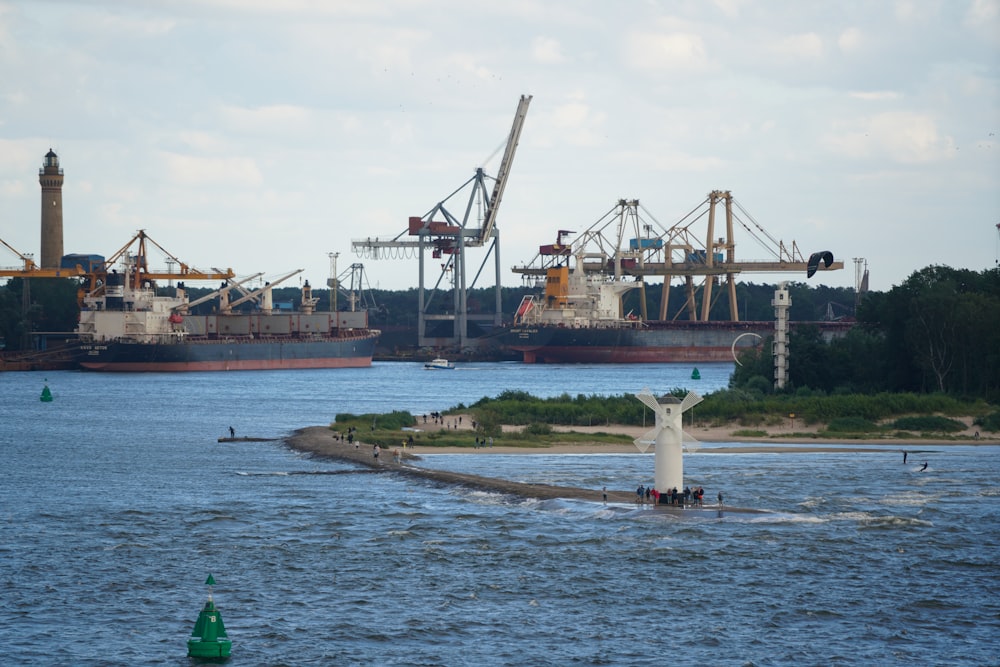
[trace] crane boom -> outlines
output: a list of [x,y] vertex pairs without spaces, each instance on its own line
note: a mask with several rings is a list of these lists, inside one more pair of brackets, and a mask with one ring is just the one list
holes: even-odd
[[496,216],[509,175],[529,105],[532,99],[532,95],[522,95],[518,105],[504,154],[499,167],[494,188],[479,236],[479,243],[483,244],[492,233],[496,220]]
[[231,283],[220,288],[204,296],[184,304],[174,307],[174,309],[187,309],[199,305],[208,301],[223,293],[263,275],[263,271],[241,280]]
[[253,291],[229,304],[230,309],[254,298],[265,291],[271,289],[285,280],[304,271],[304,269],[299,269],[289,273],[282,277],[277,279],[258,289]]

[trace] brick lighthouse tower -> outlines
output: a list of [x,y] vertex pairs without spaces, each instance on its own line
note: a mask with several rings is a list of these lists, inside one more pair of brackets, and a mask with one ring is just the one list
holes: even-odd
[[63,254],[63,211],[62,188],[64,178],[57,154],[51,149],[45,156],[43,167],[39,169],[39,180],[41,187],[41,243],[40,268],[58,268]]

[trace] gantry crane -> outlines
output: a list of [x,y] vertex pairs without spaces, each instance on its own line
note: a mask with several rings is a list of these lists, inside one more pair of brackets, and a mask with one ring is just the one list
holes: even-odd
[[[215,269],[208,273],[191,267],[178,259],[146,234],[144,230],[139,230],[127,243],[105,260],[102,271],[89,271],[88,275],[91,279],[90,292],[101,288],[100,282],[104,282],[110,267],[119,262],[127,268],[128,279],[132,288],[139,289],[145,281],[182,279],[187,280],[228,280],[236,276],[231,268],[225,270]],[[166,269],[151,269],[149,265],[149,248],[150,244],[166,256],[166,261],[170,266]],[[171,264],[177,264],[178,270],[174,271]]]
[[[415,252],[419,260],[418,305],[418,345],[422,347],[467,347],[470,341],[468,326],[470,320],[491,321],[494,328],[502,322],[500,249],[497,216],[532,95],[522,95],[519,102],[491,193],[487,186],[487,177],[482,167],[478,168],[473,176],[422,216],[410,218],[408,228],[391,239],[369,238],[352,240],[352,250],[361,257],[376,259]],[[493,314],[469,315],[467,291],[475,285],[491,254],[494,259],[495,287],[495,309]],[[453,303],[451,312],[432,312],[432,301],[443,281],[452,282]],[[426,254],[429,249],[432,259],[442,259],[441,272],[428,298],[425,284]],[[467,248],[488,246],[488,250],[470,284],[467,278]],[[469,193],[462,218],[450,212],[446,205],[454,196],[467,189]],[[442,321],[452,323],[452,336],[431,336],[427,327]]]
[[[686,298],[683,310],[691,321],[708,321],[716,282],[725,278],[731,321],[739,321],[734,281],[738,274],[747,272],[770,273],[807,272],[808,264],[794,240],[790,247],[773,237],[736,202],[729,191],[716,190],[709,193],[704,201],[671,227],[663,227],[636,199],[622,200],[583,232],[569,245],[564,244],[564,237],[574,232],[559,230],[556,244],[542,245],[532,262],[512,269],[524,277],[536,278],[546,275],[547,270],[573,257],[583,257],[584,272],[601,273],[620,279],[631,275],[640,281],[642,318],[647,320],[644,279],[653,275],[664,279],[658,320],[677,319],[669,316],[669,284],[674,277],[684,278]],[[737,260],[733,223],[737,223],[772,257],[760,260]],[[717,207],[724,204],[725,224],[724,235],[716,236]],[[821,270],[843,269],[843,262],[830,260]],[[703,220],[707,223],[704,236],[697,235],[693,226]],[[701,290],[701,308],[697,307],[697,291]]]
[[22,264],[21,268],[5,267],[0,267],[0,277],[43,278],[71,278],[86,275],[86,269],[80,265],[75,265],[71,267],[43,268],[39,267],[31,255],[22,253],[17,250],[6,242],[0,239],[0,243],[12,252],[17,255]]

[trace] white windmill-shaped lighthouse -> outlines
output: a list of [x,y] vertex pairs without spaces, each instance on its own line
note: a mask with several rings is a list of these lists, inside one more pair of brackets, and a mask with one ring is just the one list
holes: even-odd
[[655,488],[661,492],[665,492],[674,488],[683,489],[683,449],[693,453],[701,445],[698,441],[682,430],[682,414],[703,400],[696,392],[690,392],[681,400],[671,396],[665,396],[659,400],[646,387],[635,397],[654,411],[655,417],[655,427],[643,436],[634,440],[635,445],[644,453],[650,445],[655,444],[654,458],[655,464]]

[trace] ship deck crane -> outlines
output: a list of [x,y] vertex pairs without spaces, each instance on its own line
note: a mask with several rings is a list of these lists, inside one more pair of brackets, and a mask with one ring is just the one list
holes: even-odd
[[[281,277],[269,282],[264,286],[251,291],[245,295],[233,301],[228,303],[222,308],[223,312],[230,312],[231,309],[255,298],[263,294],[268,294],[274,287],[288,279],[303,272],[305,269],[299,269],[290,272]],[[303,312],[311,312],[311,308],[315,305],[315,301],[311,296],[311,290],[308,296],[303,296],[302,308]],[[270,311],[270,305],[265,305],[264,311]],[[312,300],[312,303],[308,303],[307,300]]]
[[[583,256],[585,272],[613,275],[617,278],[634,276],[642,281],[651,276],[663,277],[665,287],[662,291],[658,319],[669,319],[669,282],[676,277],[684,279],[686,296],[684,308],[690,321],[707,321],[713,301],[713,289],[717,280],[725,277],[731,321],[739,321],[735,290],[735,277],[742,273],[806,273],[808,264],[794,240],[789,246],[773,237],[736,202],[729,191],[714,190],[690,212],[669,228],[664,227],[636,200],[622,200],[577,237],[569,248],[562,244],[563,229],[555,245],[542,245],[532,262],[512,269],[525,277],[545,276],[547,270],[565,261],[567,256]],[[771,257],[760,260],[738,260],[736,256],[735,223],[739,223],[746,233],[759,243]],[[716,236],[717,207],[724,204],[725,231],[723,236]],[[843,261],[835,261],[819,270],[843,269]],[[704,236],[696,234],[695,225],[704,221],[706,225]],[[646,319],[645,295],[643,290],[641,318]],[[697,308],[697,291],[701,290],[701,308]],[[695,278],[701,278],[701,285],[696,287]]]
[[218,296],[224,295],[233,289],[235,289],[248,282],[263,275],[262,271],[238,281],[227,283],[222,286],[218,289],[211,292],[199,298],[175,307],[174,309],[186,311],[194,307],[211,300]]
[[[487,188],[486,175],[482,167],[477,168],[473,176],[422,216],[409,218],[408,229],[391,238],[352,239],[352,250],[363,258],[378,259],[387,255],[416,253],[419,261],[418,304],[418,345],[422,347],[452,347],[465,348],[470,342],[468,327],[470,321],[491,321],[494,328],[502,323],[500,250],[497,217],[532,95],[521,95],[492,191]],[[471,315],[468,311],[468,289],[474,287],[491,254],[494,259],[495,288],[495,308],[493,314]],[[434,297],[443,283],[450,280],[453,285],[453,302],[451,312],[434,311]],[[467,279],[467,248],[486,246],[490,247],[470,283]],[[429,249],[432,259],[443,260],[440,273],[428,296],[425,282],[426,254]],[[452,198],[468,189],[469,195],[461,217],[450,212],[447,205]],[[451,336],[430,335],[427,327],[451,321]]]

